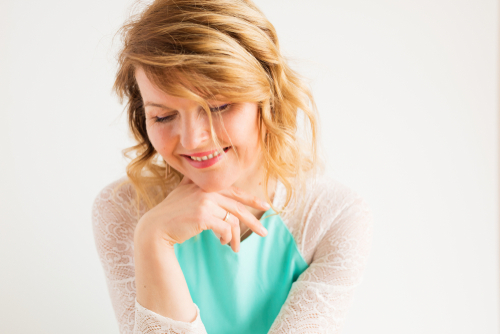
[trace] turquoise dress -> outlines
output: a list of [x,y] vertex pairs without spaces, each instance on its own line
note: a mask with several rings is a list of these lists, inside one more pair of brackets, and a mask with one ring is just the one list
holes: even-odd
[[236,254],[229,245],[222,245],[212,230],[206,230],[181,244],[174,244],[174,250],[186,280],[193,301],[200,310],[200,316],[208,334],[263,334],[268,332],[286,299],[293,283],[308,266],[299,251],[292,235],[279,215],[274,215],[274,210],[270,209],[259,219],[269,232],[264,238],[253,232],[240,245],[240,251]]

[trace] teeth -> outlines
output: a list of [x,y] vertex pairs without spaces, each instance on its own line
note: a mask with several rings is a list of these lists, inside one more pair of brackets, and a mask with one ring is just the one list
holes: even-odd
[[212,154],[207,155],[209,156],[197,157],[191,156],[189,157],[193,160],[200,161],[204,161],[210,159],[211,159],[218,156],[218,155],[222,154],[223,150],[219,151],[217,151]]

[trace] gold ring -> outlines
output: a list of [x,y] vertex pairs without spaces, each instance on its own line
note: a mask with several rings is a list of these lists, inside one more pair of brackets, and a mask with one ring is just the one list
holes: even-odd
[[230,215],[229,211],[227,211],[227,212],[223,220],[223,221],[227,222],[228,219]]

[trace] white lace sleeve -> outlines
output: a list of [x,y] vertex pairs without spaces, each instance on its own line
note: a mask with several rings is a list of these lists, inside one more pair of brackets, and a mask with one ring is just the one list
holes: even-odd
[[310,265],[293,284],[288,296],[269,332],[270,334],[285,333],[327,333],[336,334],[341,333],[345,317],[349,308],[355,287],[362,281],[362,276],[371,246],[372,234],[372,216],[367,204],[362,198],[352,196],[353,192],[341,191],[333,197],[327,193],[315,199],[308,209],[303,212],[300,219],[305,227],[301,232],[297,227],[293,233],[298,239],[299,248],[304,250],[306,260],[312,258]]
[[135,209],[135,193],[129,185],[120,187],[114,198],[112,190],[122,179],[112,183],[99,192],[93,203],[92,210],[92,224],[97,252],[104,271],[109,293],[121,334],[165,334],[169,333],[184,334],[207,334],[200,317],[200,311],[196,303],[197,317],[192,323],[177,321],[157,314],[143,307],[136,301],[135,272],[133,254],[133,237],[135,227],[139,219],[145,212],[145,206],[137,213]]

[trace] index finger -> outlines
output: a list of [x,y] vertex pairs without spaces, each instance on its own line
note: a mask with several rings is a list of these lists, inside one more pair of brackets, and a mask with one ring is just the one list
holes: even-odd
[[216,192],[212,194],[214,194],[217,204],[222,208],[228,212],[232,214],[252,230],[257,233],[263,237],[267,236],[267,231],[262,224],[261,221],[256,218],[242,203]]
[[235,200],[248,206],[258,209],[262,209],[266,210],[270,209],[270,205],[256,196],[250,194],[237,187],[232,186],[218,192],[220,194]]

